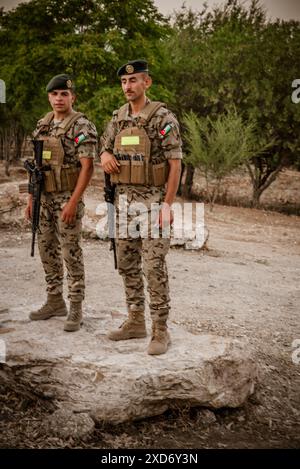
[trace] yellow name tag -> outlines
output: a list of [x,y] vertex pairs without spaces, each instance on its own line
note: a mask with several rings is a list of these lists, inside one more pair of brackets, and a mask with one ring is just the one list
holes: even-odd
[[140,141],[140,137],[138,136],[123,136],[125,137],[121,137],[121,145],[139,145]]
[[46,151],[44,150],[42,155],[43,159],[44,159],[46,160],[51,159],[51,151]]

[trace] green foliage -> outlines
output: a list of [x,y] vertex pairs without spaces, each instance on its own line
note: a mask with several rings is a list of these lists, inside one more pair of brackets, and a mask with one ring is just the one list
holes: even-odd
[[225,4],[210,11],[205,7],[198,13],[183,7],[169,21],[159,13],[152,0],[31,0],[8,12],[0,11],[0,76],[7,84],[7,105],[1,105],[0,123],[2,128],[19,128],[21,132],[31,132],[36,122],[49,108],[44,87],[53,75],[66,72],[74,75],[77,88],[76,108],[85,112],[95,122],[100,134],[111,114],[124,100],[116,74],[117,67],[134,57],[148,59],[154,84],[149,93],[151,98],[165,101],[182,121],[185,113],[192,111],[203,118],[208,117],[215,123],[232,106],[244,122],[256,122],[257,149],[265,148],[264,153],[256,153],[248,167],[253,185],[253,195],[257,200],[284,165],[297,164],[300,168],[300,106],[291,102],[292,82],[299,77],[300,49],[300,23],[295,21],[269,23],[258,0],[252,0],[250,6],[238,0],[227,0]]
[[218,116],[214,122],[211,118],[199,118],[192,112],[185,115],[183,120],[187,130],[186,137],[189,149],[189,153],[186,157],[186,162],[212,173],[217,178],[223,177],[247,159],[253,156],[253,148],[256,140],[255,127],[253,123],[244,124],[240,116],[237,115],[236,111],[231,111],[226,114]]
[[244,121],[256,121],[258,148],[268,143],[268,151],[251,161],[255,167],[252,180],[254,191],[263,191],[274,180],[273,176],[285,165],[300,161],[300,106],[291,102],[292,81],[299,76],[300,48],[300,23],[293,21],[268,23],[264,12],[257,0],[253,0],[251,6],[247,8],[237,0],[228,0],[224,7],[215,9],[212,13],[205,8],[197,13],[184,8],[174,16],[174,35],[166,46],[169,58],[169,75],[171,79],[171,86],[176,96],[176,111],[180,115],[191,110],[201,117],[209,116],[214,120],[233,104]]
[[[198,117],[192,112],[185,114],[183,119],[186,129],[186,138],[188,149],[188,153],[185,158],[185,162],[201,169],[206,177],[208,196],[212,207],[219,190],[222,179],[234,169],[258,153],[255,126],[253,122],[244,123],[235,110],[219,116],[214,120],[210,118]],[[265,151],[265,147],[259,151]]]
[[[36,122],[48,109],[47,95],[44,88],[53,75],[61,73],[69,73],[74,75],[78,97],[77,107],[94,116],[98,116],[96,124],[100,132],[103,128],[103,124],[107,117],[120,102],[120,92],[115,93],[118,83],[116,71],[121,64],[133,58],[147,58],[155,76],[161,68],[160,40],[165,37],[168,27],[165,20],[159,13],[151,0],[31,0],[6,13],[2,11],[0,17],[0,75],[7,85],[7,107],[9,111],[7,119],[17,119],[28,132],[34,128]],[[163,86],[159,79],[156,84]]]

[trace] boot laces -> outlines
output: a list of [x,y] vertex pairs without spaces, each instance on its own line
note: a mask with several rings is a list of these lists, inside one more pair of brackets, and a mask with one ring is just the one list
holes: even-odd
[[53,306],[56,307],[57,305],[62,306],[64,305],[64,301],[62,297],[52,297],[54,298],[48,296],[48,297],[44,304],[41,306],[40,311],[44,312],[45,309],[53,307]]
[[50,307],[51,309],[51,305],[47,302],[45,302],[38,311],[41,313],[46,313],[49,309]]
[[131,319],[127,319],[119,326],[119,330],[120,329],[124,327],[126,328],[126,327],[130,326],[131,321],[129,320]]
[[152,336],[151,340],[153,341],[156,340],[160,341],[164,339],[166,335],[166,331],[165,329],[161,329],[153,327],[152,332]]
[[76,305],[72,304],[70,310],[69,320],[76,322],[77,321],[81,318],[81,309],[80,305]]

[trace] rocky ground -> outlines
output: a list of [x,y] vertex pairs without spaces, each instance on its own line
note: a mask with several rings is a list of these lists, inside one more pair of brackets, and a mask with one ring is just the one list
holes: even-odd
[[[64,438],[53,435],[44,423],[55,409],[51,400],[37,395],[14,376],[1,384],[0,447],[165,448],[300,448],[300,352],[296,350],[294,341],[300,338],[299,312],[300,218],[267,211],[217,205],[212,213],[205,211],[206,226],[209,230],[208,249],[196,252],[172,248],[168,257],[172,305],[171,322],[194,334],[213,334],[235,338],[248,338],[260,370],[255,392],[243,407],[236,409],[222,409],[215,411],[196,408],[172,408],[161,416],[116,426],[99,423],[84,439],[75,435]],[[18,225],[13,229],[5,223],[0,232],[1,284],[0,320],[4,329],[12,326],[7,319],[10,312],[21,305],[42,302],[44,298],[44,282],[39,258],[31,259],[29,255],[30,233]],[[113,267],[113,260],[107,243],[87,238],[83,242],[87,276],[86,308],[95,311],[108,308],[125,309],[121,282]],[[89,189],[88,208],[92,211],[97,204],[98,190],[97,185]],[[11,333],[7,329],[0,337],[4,339]],[[0,372],[4,373],[5,365]]]

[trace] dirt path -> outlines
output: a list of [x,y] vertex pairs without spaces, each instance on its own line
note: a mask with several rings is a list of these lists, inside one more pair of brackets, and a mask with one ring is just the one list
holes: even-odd
[[[247,337],[254,350],[261,370],[256,393],[243,409],[232,410],[226,409],[214,413],[200,410],[175,410],[161,417],[134,424],[122,425],[116,428],[98,428],[88,442],[76,442],[78,446],[93,447],[199,448],[204,447],[300,447],[300,351],[298,364],[292,362],[292,342],[300,337],[299,309],[300,301],[299,283],[300,263],[300,217],[235,207],[216,206],[214,213],[206,212],[206,223],[209,229],[208,251],[190,252],[172,248],[168,257],[172,304],[171,320],[196,334],[208,332],[233,337]],[[0,278],[1,289],[0,320],[5,327],[5,319],[13,315],[14,308],[36,304],[43,301],[45,294],[42,268],[38,256],[33,259],[29,257],[30,233],[22,231],[10,231],[0,230],[1,273]],[[114,272],[112,255],[108,250],[108,244],[99,241],[83,240],[87,278],[86,307],[96,310],[125,309],[121,278]],[[19,397],[10,390],[10,398],[4,399],[2,417],[6,430],[0,438],[0,446],[74,446],[75,442],[62,442],[50,440],[46,434],[35,441],[28,435],[20,436],[20,419],[43,419],[43,413],[50,410],[28,396],[24,410]],[[89,207],[94,207],[94,191],[91,187]],[[0,338],[5,340],[5,333]]]

